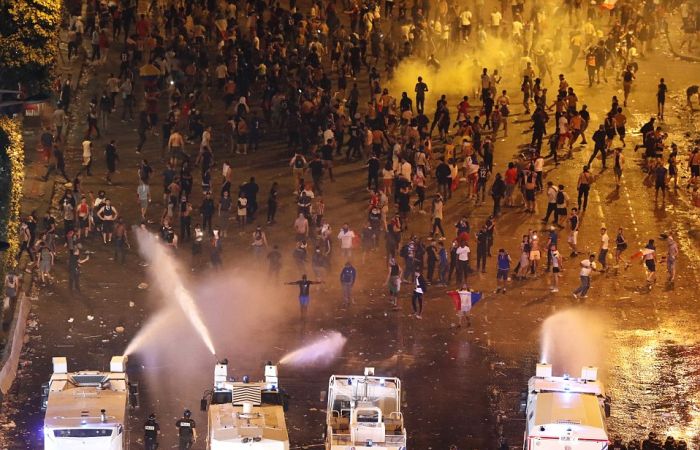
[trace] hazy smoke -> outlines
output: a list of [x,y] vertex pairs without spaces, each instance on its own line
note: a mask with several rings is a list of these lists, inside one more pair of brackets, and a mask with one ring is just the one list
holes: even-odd
[[162,297],[175,300],[175,304],[180,308],[187,318],[212,355],[216,354],[209,331],[202,320],[200,312],[191,293],[186,289],[178,272],[178,266],[174,257],[162,244],[157,241],[153,235],[142,229],[136,229],[136,235],[141,255],[149,262],[149,273],[155,280]]
[[333,331],[324,336],[301,348],[287,354],[281,358],[280,364],[295,366],[327,366],[340,354],[347,340],[340,332]]
[[596,313],[575,309],[570,309],[556,313],[545,320],[541,330],[541,361],[552,364],[554,374],[560,375],[564,373],[579,377],[582,366],[595,366],[602,368],[605,360],[604,341],[604,333],[606,328],[605,319]]

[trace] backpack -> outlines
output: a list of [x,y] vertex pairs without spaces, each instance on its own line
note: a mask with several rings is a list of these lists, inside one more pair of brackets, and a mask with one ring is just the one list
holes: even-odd
[[565,200],[565,197],[563,192],[559,191],[557,194],[556,199],[557,204],[560,205],[564,204]]

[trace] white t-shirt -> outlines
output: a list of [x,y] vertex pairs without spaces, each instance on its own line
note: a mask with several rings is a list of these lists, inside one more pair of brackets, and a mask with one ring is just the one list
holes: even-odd
[[472,13],[468,10],[464,10],[460,15],[460,19],[462,27],[463,26],[467,26],[471,25]]
[[352,248],[352,243],[355,236],[355,233],[351,230],[349,228],[347,232],[341,229],[341,230],[338,235],[338,239],[340,239],[341,243],[341,248],[344,249],[348,249]]
[[512,32],[513,36],[519,36],[522,34],[523,28],[523,23],[519,21],[513,21],[512,24]]
[[246,197],[239,197],[237,201],[237,215],[240,216],[246,216],[247,214],[247,205],[248,201]]
[[534,171],[537,172],[541,172],[543,171],[544,163],[545,163],[544,158],[540,157],[538,157],[534,162]]
[[491,16],[491,25],[494,26],[500,26],[500,23],[502,19],[502,14],[498,11],[494,11],[496,12],[491,13],[490,18]]
[[601,249],[607,250],[609,247],[609,237],[607,233],[606,233],[601,236]]
[[559,133],[562,134],[566,134],[568,131],[568,121],[566,117],[562,115],[559,119],[558,123]]
[[580,276],[590,276],[592,270],[591,265],[590,259],[586,259],[581,261],[581,265]]
[[82,148],[83,152],[82,154],[83,158],[90,158],[91,156],[91,152],[92,148],[91,145],[91,141],[87,140],[86,140],[82,142]]
[[410,180],[411,178],[412,167],[410,163],[406,161],[404,161],[400,166],[400,176],[404,177],[406,179]]
[[459,260],[462,261],[469,261],[469,254],[471,250],[468,246],[464,246],[462,247],[458,247],[456,250],[457,255]]

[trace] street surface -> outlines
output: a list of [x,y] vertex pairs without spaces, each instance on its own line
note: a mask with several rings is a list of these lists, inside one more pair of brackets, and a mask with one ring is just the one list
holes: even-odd
[[[540,357],[540,330],[546,317],[572,309],[572,321],[555,328],[555,340],[565,349],[554,357],[555,371],[564,365],[576,375],[583,364],[597,364],[612,398],[611,435],[642,439],[650,431],[685,439],[693,449],[700,445],[700,354],[697,287],[700,267],[700,220],[687,192],[689,143],[700,138],[697,117],[685,107],[685,87],[697,82],[700,65],[671,56],[664,38],[655,40],[655,49],[639,60],[639,71],[625,112],[629,121],[625,168],[620,189],[616,189],[612,171],[601,171],[600,160],[593,162],[594,181],[579,235],[579,256],[570,259],[564,229],[559,234],[564,261],[560,292],[551,293],[546,272],[525,281],[509,281],[507,294],[495,294],[496,257],[488,258],[486,273],[470,275],[470,287],[487,295],[472,311],[471,327],[459,327],[445,287],[429,286],[422,321],[411,316],[410,283],[402,286],[399,311],[392,310],[385,288],[386,270],[382,238],[378,249],[363,257],[357,248],[352,260],[359,273],[352,306],[342,309],[338,274],[343,263],[338,248],[324,284],[312,287],[309,317],[305,325],[299,319],[296,287],[282,285],[301,276],[292,259],[295,198],[284,131],[268,126],[258,152],[241,155],[229,153],[223,136],[224,119],[218,97],[205,112],[206,123],[214,125],[214,193],[221,184],[221,161],[232,162],[234,185],[255,176],[260,188],[258,218],[240,234],[234,221],[223,241],[223,269],[217,272],[208,266],[208,256],[193,262],[189,242],[176,251],[184,281],[194,294],[213,338],[217,358],[229,358],[232,375],[261,377],[264,361],[274,361],[333,329],[349,339],[340,357],[323,367],[280,367],[280,383],[291,395],[288,423],[292,449],[321,445],[325,418],[325,392],[330,374],[361,374],[365,366],[375,366],[378,375],[400,376],[405,390],[404,414],[411,449],[478,449],[497,448],[497,436],[503,432],[511,448],[520,447],[525,418],[519,411],[520,396]],[[37,289],[21,370],[0,425],[3,449],[41,449],[40,385],[51,376],[51,356],[68,356],[69,370],[106,369],[111,356],[121,354],[138,331],[173,301],[157,289],[132,232],[125,266],[113,261],[113,250],[94,235],[83,242],[91,257],[82,269],[82,295],[74,295],[68,290],[65,251],[60,240],[53,285]],[[177,316],[160,327],[129,360],[129,373],[141,386],[141,407],[131,412],[129,427],[131,449],[141,448],[141,422],[154,411],[163,429],[161,448],[173,448],[177,441],[174,423],[184,408],[191,408],[203,437],[207,418],[198,409],[200,397],[212,385],[215,357],[209,354],[186,320]],[[154,168],[148,217],[156,223],[162,209],[160,138],[149,134],[142,154],[136,154],[136,122],[119,122],[120,108],[94,145],[93,176],[82,176],[82,192],[106,190],[128,226],[138,224],[137,165],[145,157]],[[626,257],[656,238],[658,256],[667,252],[662,233],[674,235],[680,247],[675,284],[667,286],[665,264],[659,262],[658,283],[647,291],[643,268],[637,259],[632,265],[594,274],[588,298],[577,300],[570,294],[578,285],[578,263],[589,252],[598,253],[600,227],[605,225],[612,240],[618,227],[624,227],[629,246]],[[656,113],[655,85],[662,76],[669,86],[666,119],[661,126],[679,146],[680,189],[669,191],[665,204],[653,202],[653,189],[644,186],[639,153],[634,152],[640,126]],[[344,221],[358,232],[366,221],[365,161],[347,163],[336,159],[335,182],[324,179],[326,218],[336,234]],[[78,172],[89,98],[100,95],[108,73],[118,71],[116,45],[104,66],[87,66],[74,105],[75,122],[66,149],[69,175]],[[523,113],[514,63],[503,70],[502,88],[512,92],[508,137],[496,139],[494,172],[503,172],[522,144],[530,142],[529,117]],[[540,222],[546,208],[546,195],[538,195],[537,214],[526,214],[521,207],[507,208],[497,220],[493,252],[505,247],[517,264],[521,236],[535,229],[545,238],[548,228]],[[589,89],[582,60],[564,74],[592,115],[588,135],[602,122],[612,95],[622,96],[622,85],[613,78]],[[491,213],[491,201],[475,208],[461,186],[445,207],[446,246],[455,235],[453,225],[464,214],[475,231]],[[548,159],[545,180],[565,184],[574,200],[575,182],[593,147],[574,146],[573,156],[556,167]],[[256,260],[249,250],[255,224],[263,226],[269,243],[280,245],[284,267],[278,281],[267,275],[267,260]],[[105,185],[103,148],[109,139],[116,139],[120,158],[112,186]],[[265,225],[266,197],[272,181],[279,182],[280,204],[276,225]],[[425,237],[430,227],[430,214],[412,213],[408,232]],[[421,74],[431,88],[426,103],[430,116],[441,89],[427,72],[410,74],[411,81]],[[197,209],[202,195],[197,174],[192,202]],[[28,190],[28,201],[46,205],[46,198]],[[429,200],[436,189],[432,178],[428,183]],[[453,108],[460,98],[451,95],[447,100]],[[37,152],[31,166],[41,167]],[[366,71],[361,76],[365,99]],[[32,178],[27,188],[42,183]],[[203,438],[193,448],[204,449]],[[147,225],[156,233],[158,223]],[[465,86],[469,96],[475,87]]]

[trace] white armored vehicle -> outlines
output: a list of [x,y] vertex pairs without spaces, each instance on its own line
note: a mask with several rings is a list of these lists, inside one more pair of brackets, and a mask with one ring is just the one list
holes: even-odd
[[265,380],[260,382],[250,382],[246,375],[239,381],[228,377],[228,360],[223,360],[214,367],[214,389],[207,392],[201,403],[202,411],[208,411],[208,423],[207,450],[289,450],[289,442],[284,413],[287,408],[287,394],[279,388],[277,367],[268,362],[265,368]]
[[609,415],[610,411],[609,399],[605,394],[603,386],[597,379],[597,367],[584,367],[580,378],[573,378],[566,375],[558,377],[552,375],[552,366],[548,364],[537,364],[536,375],[529,379],[526,412],[526,429],[523,450],[607,450],[609,442],[605,420]]
[[136,394],[134,387],[130,386],[126,372],[127,359],[124,355],[111,358],[109,372],[90,371],[68,372],[66,357],[53,357],[53,373],[49,382],[42,385],[42,407],[45,411],[44,430],[44,450],[122,450],[128,447],[125,435],[125,424],[129,402]]
[[372,449],[405,450],[407,437],[401,410],[401,381],[397,378],[374,376],[374,368],[365,368],[364,376],[332,375],[329,380],[327,415],[325,439],[326,443],[326,450]]

